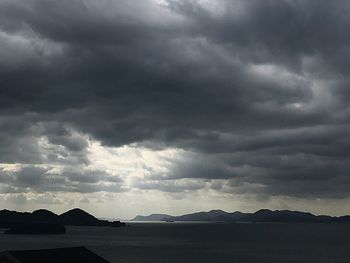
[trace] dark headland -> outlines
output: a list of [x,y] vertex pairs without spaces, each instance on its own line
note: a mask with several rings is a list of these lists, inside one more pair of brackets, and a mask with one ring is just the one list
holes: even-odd
[[59,215],[58,215],[48,210],[40,209],[31,213],[25,212],[20,212],[5,210],[0,210],[0,228],[5,228],[9,229],[4,233],[13,234],[61,234],[65,233],[65,226],[69,225],[74,226],[120,227],[126,226],[125,223],[118,221],[113,221],[101,220],[86,212],[80,209],[76,208]]
[[179,221],[192,222],[196,221],[209,222],[236,222],[257,223],[261,222],[292,223],[350,223],[350,216],[342,216],[338,217],[325,215],[315,215],[311,213],[305,212],[285,210],[276,210],[274,211],[266,209],[262,209],[252,213],[245,213],[237,211],[235,212],[227,212],[220,210],[212,210],[208,212],[200,212],[182,215],[183,216],[174,216],[163,214],[154,214],[147,216],[137,216],[131,221],[168,221],[172,222]]

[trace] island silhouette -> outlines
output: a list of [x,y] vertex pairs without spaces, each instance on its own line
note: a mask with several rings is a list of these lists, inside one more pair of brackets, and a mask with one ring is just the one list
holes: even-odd
[[65,226],[79,226],[112,227],[122,227],[127,225],[125,223],[118,221],[113,221],[101,220],[81,209],[76,208],[59,215],[58,215],[48,210],[43,209],[37,210],[31,213],[27,212],[21,212],[6,210],[0,210],[0,228],[6,228],[5,233],[10,234],[61,234],[65,233]]
[[[0,228],[5,228],[7,234],[64,234],[66,231],[65,226],[83,226],[106,227],[123,227],[127,225],[119,221],[109,221],[99,219],[83,210],[78,208],[74,208],[64,213],[58,215],[48,210],[40,209],[33,212],[21,212],[6,210],[0,210]],[[173,216],[165,214],[152,214],[148,216],[143,216],[139,215],[130,221],[154,221],[175,222],[179,221],[190,222],[194,222],[198,221],[205,222],[257,223],[271,222],[272,223],[350,223],[350,215],[343,216],[315,215],[311,213],[307,212],[284,210],[276,210],[262,209],[252,213],[244,213],[239,211],[233,212],[227,212],[220,210],[213,210],[206,212],[199,212],[177,216]]]
[[206,222],[234,222],[257,223],[261,222],[292,223],[341,223],[350,223],[350,216],[340,216],[340,217],[325,215],[317,215],[307,212],[284,210],[276,210],[262,209],[252,213],[244,213],[239,211],[233,212],[227,212],[220,210],[213,210],[206,212],[200,212],[182,215],[180,216],[173,216],[165,214],[152,214],[148,216],[139,215],[130,221],[157,221],[174,222],[178,221],[193,222],[197,221]]

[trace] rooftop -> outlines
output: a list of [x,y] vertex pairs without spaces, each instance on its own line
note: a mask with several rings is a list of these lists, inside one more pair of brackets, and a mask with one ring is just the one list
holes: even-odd
[[72,247],[68,248],[47,249],[41,250],[33,250],[11,251],[7,251],[0,253],[0,262],[9,263],[48,263],[46,262],[55,263],[73,262],[78,263],[109,263],[109,262],[88,249],[84,247]]

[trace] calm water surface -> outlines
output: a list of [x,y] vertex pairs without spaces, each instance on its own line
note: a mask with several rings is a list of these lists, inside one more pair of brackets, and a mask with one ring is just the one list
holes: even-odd
[[238,263],[255,262],[259,263],[290,262],[305,262],[326,263],[350,262],[350,225],[326,224],[196,224],[182,223],[133,223],[131,227],[123,228],[67,227],[67,234],[55,236],[16,236],[0,234],[0,250],[53,248],[75,246],[85,246],[114,263],[164,262],[169,263],[223,262]]

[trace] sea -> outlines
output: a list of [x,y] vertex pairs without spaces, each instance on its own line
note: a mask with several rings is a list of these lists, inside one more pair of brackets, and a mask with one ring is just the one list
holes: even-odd
[[350,225],[344,224],[318,224],[310,223],[284,224],[262,223],[249,224],[239,223],[163,223],[129,223],[129,227],[118,228],[100,227],[67,227],[67,233],[62,235],[31,236],[27,235],[6,235],[0,232],[0,251],[9,250],[38,249],[66,247],[84,246],[113,263],[139,263],[143,262],[152,263],[210,263],[224,262],[235,263],[286,263],[290,262],[301,263],[306,262],[323,263],[346,263],[350,262]]

